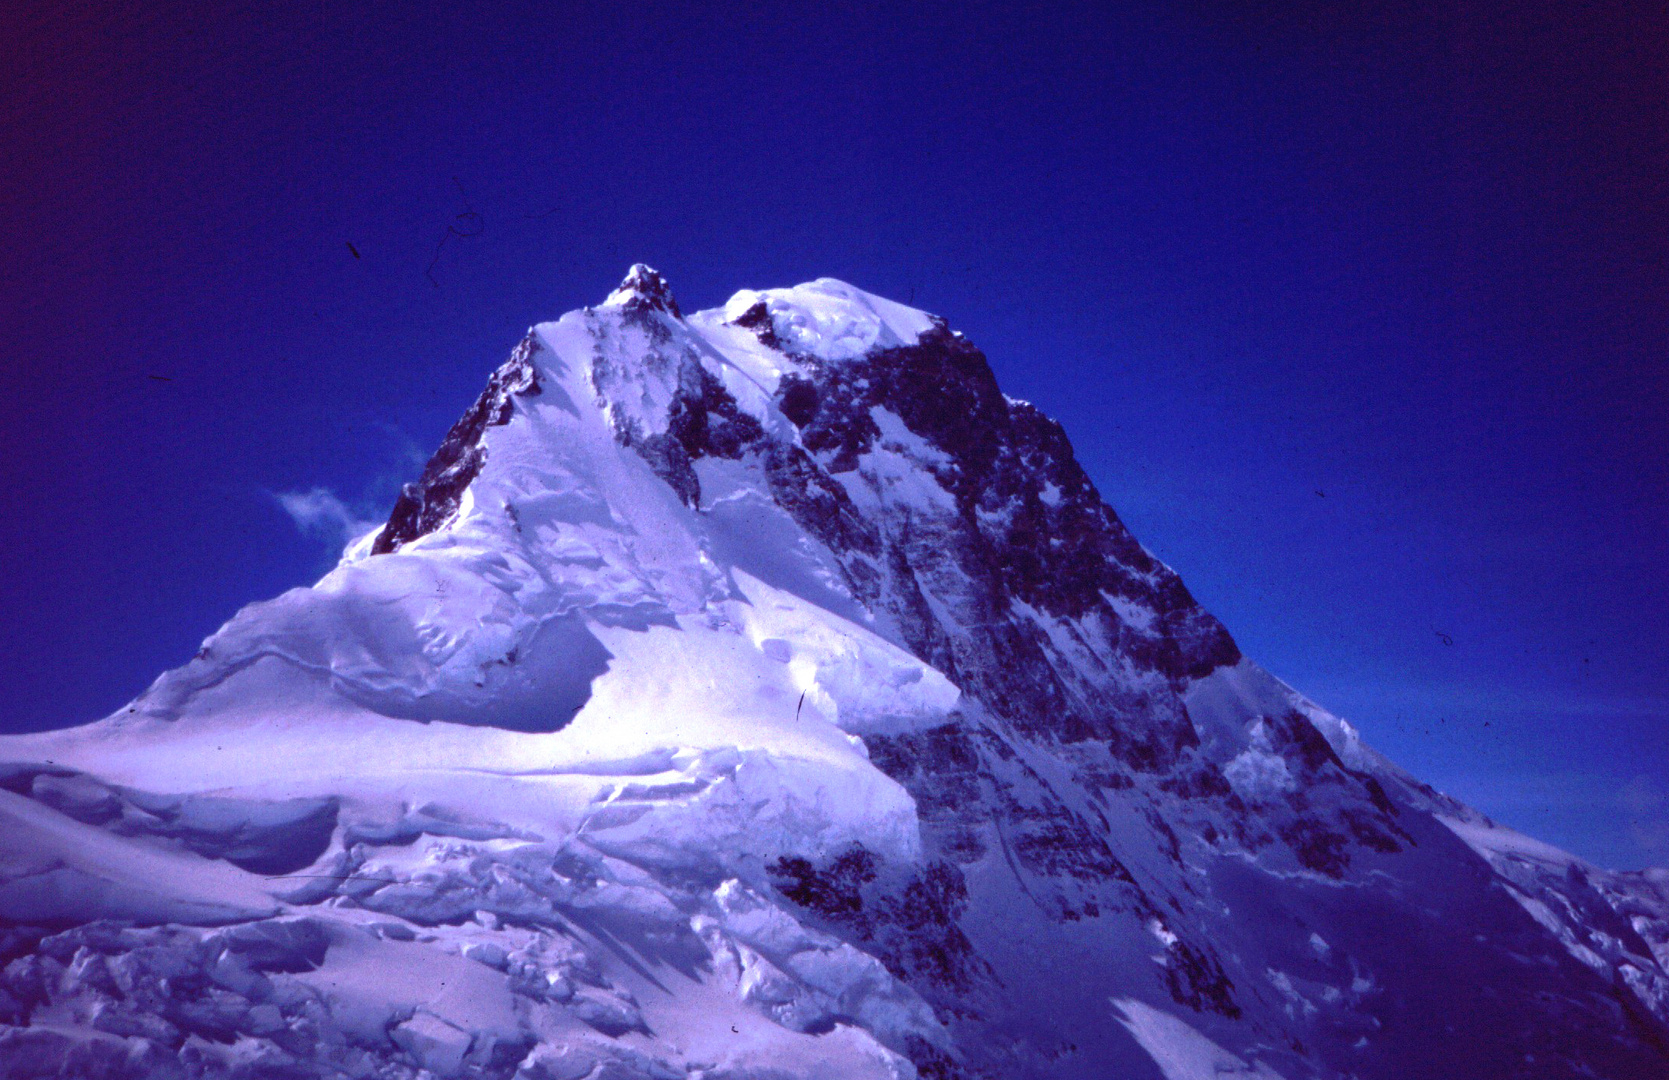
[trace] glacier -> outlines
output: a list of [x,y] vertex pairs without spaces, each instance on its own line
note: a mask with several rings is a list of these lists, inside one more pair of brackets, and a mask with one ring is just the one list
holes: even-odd
[[1658,1078],[1669,1076],[1669,871],[1610,872],[1504,827],[1414,778],[1367,746],[1353,727],[1259,668],[1102,501],[1056,422],[1000,391],[982,353],[942,319],[830,279],[736,295],[721,308],[685,315],[661,275],[639,264],[604,302],[530,329],[379,528],[353,542],[320,582],[247,607],[129,705],[86,727],[0,738],[0,1070],[7,1077],[289,1077],[783,1080],[787,1078]]

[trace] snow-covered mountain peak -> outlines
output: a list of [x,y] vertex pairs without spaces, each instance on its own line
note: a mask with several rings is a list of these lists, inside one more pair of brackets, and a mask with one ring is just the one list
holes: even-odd
[[638,263],[632,266],[621,283],[603,302],[603,307],[617,307],[629,310],[656,310],[664,312],[675,318],[681,318],[681,312],[664,277],[646,264]]
[[684,318],[661,276],[640,263],[606,302],[531,328],[373,533],[316,584],[246,608],[120,713],[82,729],[0,739],[0,1074],[21,1076],[740,1080],[789,1078],[1135,1080],[1669,1076],[1669,898],[1661,875],[1608,874],[1496,825],[1384,761],[1348,726],[1242,657],[1232,638],[1104,504],[1057,423],[1001,391],[982,352],[942,320],[831,279],[753,292]]
[[[723,321],[755,330],[767,343],[787,351],[833,361],[852,359],[883,349],[913,344],[937,323],[932,315],[871,294],[834,278],[822,278],[787,289],[740,290],[720,309]],[[702,312],[696,319],[712,320],[713,312]]]

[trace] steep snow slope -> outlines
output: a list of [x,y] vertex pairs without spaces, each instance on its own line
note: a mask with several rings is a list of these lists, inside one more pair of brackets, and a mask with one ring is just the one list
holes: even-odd
[[8,1076],[955,1077],[1661,1077],[1669,1074],[1669,880],[1606,872],[1505,829],[1420,784],[1361,744],[1354,730],[1256,667],[1100,500],[1056,423],[1000,393],[979,350],[936,318],[831,280],[735,296],[724,308],[684,316],[660,276],[640,265],[604,304],[531,329],[379,528],[315,586],[248,607],[126,709],[82,729],[0,740],[0,1071]]

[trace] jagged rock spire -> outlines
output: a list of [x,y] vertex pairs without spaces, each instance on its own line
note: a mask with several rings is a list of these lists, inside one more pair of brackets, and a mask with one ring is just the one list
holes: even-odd
[[620,285],[605,299],[604,306],[620,307],[630,311],[657,310],[665,312],[676,318],[682,318],[681,312],[664,277],[646,264],[638,263],[632,266]]

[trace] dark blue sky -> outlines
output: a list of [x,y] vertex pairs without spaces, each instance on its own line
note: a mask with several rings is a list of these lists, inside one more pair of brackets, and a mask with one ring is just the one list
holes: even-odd
[[1373,4],[1130,4],[1117,11],[1033,5],[751,4],[498,7],[488,13],[411,2],[304,14],[294,4],[5,11],[0,79],[0,330],[5,441],[0,729],[23,730],[89,720],[115,708],[247,602],[314,579],[332,559],[323,541],[298,532],[273,495],[325,486],[365,517],[379,517],[527,324],[600,299],[637,259],[667,272],[686,309],[719,303],[733,291],[832,275],[946,315],[987,351],[1006,389],[1061,417],[1101,491],[1263,664],[1358,724],[1393,759],[1508,822],[1611,865],[1669,864],[1669,233],[1669,30],[1661,5]]

